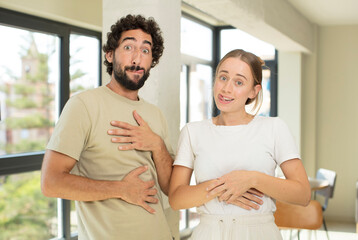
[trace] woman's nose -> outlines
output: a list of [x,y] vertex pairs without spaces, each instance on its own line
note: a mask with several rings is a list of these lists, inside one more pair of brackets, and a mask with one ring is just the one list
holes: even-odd
[[231,83],[230,81],[226,81],[223,86],[222,89],[222,91],[227,92],[231,92],[232,88]]

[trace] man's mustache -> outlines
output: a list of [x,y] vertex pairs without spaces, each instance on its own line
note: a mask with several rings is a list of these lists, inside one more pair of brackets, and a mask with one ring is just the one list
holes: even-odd
[[133,66],[127,66],[126,65],[125,70],[135,71],[144,70],[145,72],[145,69],[139,66],[131,65]]

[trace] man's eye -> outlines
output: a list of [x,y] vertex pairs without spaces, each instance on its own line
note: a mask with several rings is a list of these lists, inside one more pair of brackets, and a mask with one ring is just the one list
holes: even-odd
[[149,49],[143,49],[143,51],[142,49],[143,53],[148,54],[150,53]]
[[123,49],[127,50],[131,50],[132,48],[132,47],[127,45],[123,47],[125,48]]

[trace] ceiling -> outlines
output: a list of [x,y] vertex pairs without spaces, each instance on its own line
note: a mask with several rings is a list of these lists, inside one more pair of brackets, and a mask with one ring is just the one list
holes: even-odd
[[295,8],[310,21],[320,26],[348,25],[358,25],[358,0],[302,0],[286,0]]
[[[358,0],[290,0],[285,0],[289,3],[304,16],[311,22],[321,26],[351,25],[358,25]],[[226,25],[227,23],[220,21],[222,20],[217,19],[215,15],[211,15],[202,11],[197,8],[192,6],[191,3],[199,3],[204,1],[202,0],[182,0],[182,10],[210,24],[215,25]],[[215,0],[212,0],[208,2],[215,2]],[[266,1],[268,0],[261,0]]]

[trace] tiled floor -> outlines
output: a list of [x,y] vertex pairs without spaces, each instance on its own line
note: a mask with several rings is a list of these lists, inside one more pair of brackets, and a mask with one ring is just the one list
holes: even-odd
[[[328,222],[327,223],[329,239],[330,240],[358,240],[358,235],[356,232],[356,227],[355,223]],[[300,233],[300,240],[328,240],[326,233],[323,228],[323,225],[320,230],[314,231],[302,230]],[[284,240],[296,240],[298,239],[296,230],[282,230],[281,232]]]

